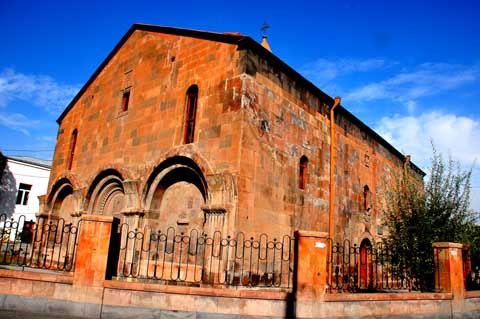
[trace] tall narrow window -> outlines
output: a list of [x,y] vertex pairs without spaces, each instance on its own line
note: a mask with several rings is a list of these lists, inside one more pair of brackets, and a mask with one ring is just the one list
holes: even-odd
[[70,145],[70,149],[68,165],[68,170],[71,170],[73,163],[75,153],[75,149],[76,145],[78,132],[76,128],[72,133]]
[[128,110],[129,101],[130,95],[130,90],[126,90],[123,92],[122,99],[122,111],[124,112]]
[[21,183],[19,185],[16,201],[16,204],[19,205],[27,205],[30,191],[31,191],[32,185]]
[[365,185],[364,188],[363,196],[364,198],[364,210],[367,211],[370,207],[369,203],[370,191],[368,185]]
[[300,159],[299,170],[299,188],[303,190],[305,190],[306,189],[307,179],[308,161],[308,159],[306,156],[302,156]]
[[196,85],[192,85],[187,91],[186,96],[186,105],[185,122],[184,143],[186,144],[193,143],[194,139],[195,121],[196,117],[196,113],[198,94],[198,88]]

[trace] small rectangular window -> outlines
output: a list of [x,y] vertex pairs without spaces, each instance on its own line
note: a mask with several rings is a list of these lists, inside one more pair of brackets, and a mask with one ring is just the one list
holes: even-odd
[[123,92],[122,101],[122,111],[127,111],[128,109],[130,94],[130,90],[127,90]]
[[32,185],[20,183],[18,190],[16,201],[16,204],[19,205],[27,205],[30,191],[31,191]]
[[302,156],[300,160],[299,171],[299,188],[303,190],[307,189],[306,188],[307,182],[307,175],[308,163],[308,159],[306,156]]

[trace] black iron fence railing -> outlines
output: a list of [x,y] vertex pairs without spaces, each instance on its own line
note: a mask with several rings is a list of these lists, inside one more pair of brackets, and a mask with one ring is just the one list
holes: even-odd
[[[429,256],[405,256],[388,249],[380,242],[374,246],[368,245],[363,246],[353,245],[347,239],[342,244],[338,243],[332,244],[329,261],[329,277],[328,277],[330,292],[378,292],[401,291],[433,291],[435,288],[435,268],[437,263],[434,262],[434,251],[432,250]],[[412,264],[416,267],[423,268],[413,272]],[[412,263],[412,261],[417,259],[418,263]],[[405,258],[411,258],[408,263]]]
[[4,214],[0,214],[0,264],[5,265],[39,268],[62,271],[73,271],[79,226],[67,223],[62,219],[51,220],[45,217],[40,217],[35,221],[27,221],[23,215],[16,219],[10,219]]
[[218,231],[209,236],[194,229],[187,234],[178,231],[173,228],[168,228],[166,232],[154,231],[148,227],[143,230],[130,230],[128,224],[122,224],[120,228],[121,239],[117,277],[122,278],[133,278],[146,281],[159,281],[164,284],[203,286],[235,286],[292,288],[294,239],[289,236],[285,236],[280,240],[275,239],[270,240],[266,234],[262,234],[258,239],[248,238],[242,233],[238,233],[236,237],[224,236]]
[[[471,249],[470,245],[464,245],[462,250],[463,272],[465,280],[465,286],[466,290],[480,290],[480,271],[479,266],[474,263],[474,260],[477,260],[477,258],[472,258]],[[473,257],[478,257],[474,255],[473,255]]]

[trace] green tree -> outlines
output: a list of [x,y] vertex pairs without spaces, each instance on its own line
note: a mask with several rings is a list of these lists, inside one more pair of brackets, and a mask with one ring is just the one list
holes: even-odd
[[425,184],[406,168],[403,175],[397,182],[397,185],[389,197],[389,210],[386,215],[385,222],[388,229],[388,233],[385,243],[396,257],[396,266],[406,273],[409,278],[413,278],[413,288],[420,289],[434,289],[434,268],[432,242],[453,242],[468,243],[473,241],[472,230],[475,226],[475,214],[469,209],[470,199],[470,184],[471,170],[462,170],[458,162],[454,161],[450,158],[446,164],[441,155],[433,147],[433,153],[429,177]]

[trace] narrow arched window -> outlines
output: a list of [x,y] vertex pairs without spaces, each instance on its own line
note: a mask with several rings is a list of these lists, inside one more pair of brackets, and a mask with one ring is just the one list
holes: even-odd
[[71,170],[73,163],[75,153],[75,149],[77,141],[78,130],[76,129],[75,128],[73,132],[72,132],[70,144],[70,149],[68,163],[68,170]]
[[299,188],[303,190],[307,189],[306,188],[307,180],[308,162],[308,158],[306,156],[302,156],[300,159],[299,168]]
[[187,91],[186,96],[186,103],[184,137],[184,143],[186,144],[193,143],[194,139],[195,122],[196,118],[196,113],[198,94],[198,88],[196,85],[192,85]]
[[128,111],[130,96],[130,90],[128,89],[129,90],[124,90],[122,97],[122,107],[121,111],[124,112]]
[[370,207],[369,203],[370,191],[368,185],[366,185],[365,184],[363,193],[364,205],[363,205],[366,212]]

